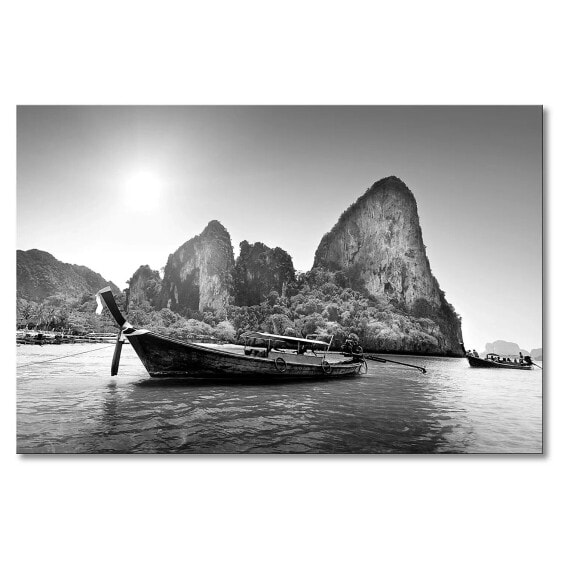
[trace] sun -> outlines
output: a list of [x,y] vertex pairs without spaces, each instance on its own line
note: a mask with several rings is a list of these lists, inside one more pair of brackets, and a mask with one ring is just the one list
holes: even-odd
[[124,191],[125,203],[129,209],[144,212],[154,209],[157,205],[161,195],[162,187],[162,182],[158,175],[152,171],[148,170],[138,170],[126,178]]

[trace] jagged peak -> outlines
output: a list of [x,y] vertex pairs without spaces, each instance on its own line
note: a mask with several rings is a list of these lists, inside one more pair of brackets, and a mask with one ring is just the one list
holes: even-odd
[[401,193],[412,200],[416,209],[416,202],[414,196],[411,191],[403,181],[396,176],[388,176],[377,181],[369,188],[353,203],[342,213],[330,232],[326,233],[323,237],[320,243],[320,247],[330,239],[330,237],[340,230],[353,212],[372,196],[377,196],[385,191],[393,190]]
[[160,279],[160,275],[159,271],[153,269],[148,265],[140,265],[127,282],[127,285],[141,277],[149,277],[156,276]]
[[381,179],[377,181],[366,191],[365,195],[377,190],[384,188],[393,188],[397,189],[402,190],[408,193],[411,193],[410,189],[407,186],[401,179],[396,176],[392,175]]
[[395,176],[388,176],[377,181],[347,209],[341,216],[340,220],[350,212],[360,205],[366,200],[372,196],[377,196],[385,191],[390,191],[392,190],[400,193],[415,200],[411,191],[405,183],[399,178]]
[[248,242],[247,240],[243,240],[239,245],[240,251],[239,255],[246,254],[264,253],[268,252],[274,255],[279,255],[288,256],[292,261],[292,258],[288,252],[282,248],[278,246],[272,248],[264,243],[259,241],[252,243]]
[[257,242],[252,243],[247,240],[243,240],[239,245],[241,251],[253,251],[258,250],[262,251],[271,250],[271,248],[262,242],[257,241]]
[[169,254],[168,259],[168,263],[177,254],[181,251],[193,247],[194,244],[202,239],[214,238],[218,238],[222,239],[231,245],[231,238],[227,229],[217,220],[211,220],[200,234],[196,235],[189,239],[179,246],[175,252]]
[[154,270],[147,264],[145,265],[140,265],[135,272],[136,275],[136,273],[147,272],[155,272],[157,273],[159,271]]
[[228,230],[224,227],[220,221],[216,220],[211,220],[204,229],[200,235],[202,236],[213,235],[227,236],[230,237]]

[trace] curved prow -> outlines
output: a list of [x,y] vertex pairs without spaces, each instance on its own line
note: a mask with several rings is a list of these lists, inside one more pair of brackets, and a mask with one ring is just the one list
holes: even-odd
[[[98,291],[96,298],[100,307],[102,299],[116,322],[119,326],[119,332],[116,343],[111,366],[111,376],[116,376],[118,372],[123,341],[122,333],[127,323],[124,317],[119,309],[111,289],[109,286]],[[126,307],[128,307],[128,291],[127,294],[127,302]],[[98,314],[102,311],[98,306]]]
[[110,287],[109,286],[102,289],[97,293],[97,297],[102,299],[109,311],[120,328],[122,328],[126,322],[126,321],[119,308],[115,300],[114,296]]

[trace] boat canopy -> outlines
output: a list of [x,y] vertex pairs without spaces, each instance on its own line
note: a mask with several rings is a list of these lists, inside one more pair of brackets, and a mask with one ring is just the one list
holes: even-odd
[[313,339],[300,338],[273,334],[260,332],[246,332],[241,335],[240,338],[252,339],[253,338],[266,340],[273,341],[281,341],[295,343],[305,343],[311,345],[318,345],[322,346],[329,347],[330,344],[324,341]]

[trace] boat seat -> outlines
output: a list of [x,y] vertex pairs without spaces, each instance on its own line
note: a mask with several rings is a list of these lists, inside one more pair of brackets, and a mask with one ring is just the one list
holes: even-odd
[[247,356],[254,356],[262,358],[267,358],[268,356],[268,350],[266,349],[245,349],[243,353]]

